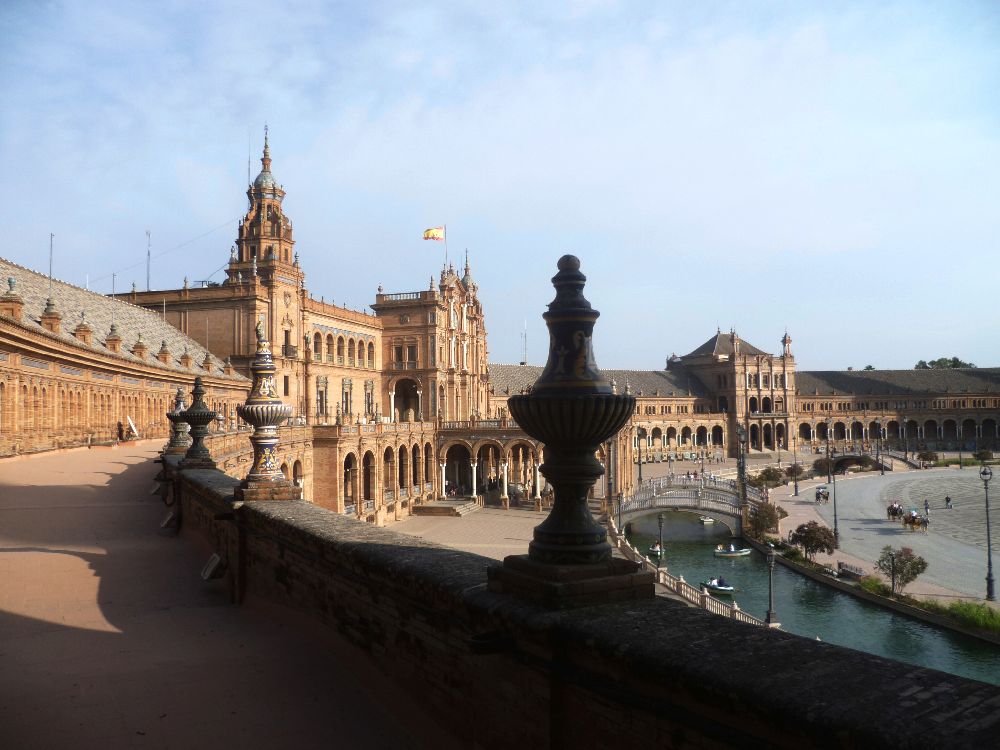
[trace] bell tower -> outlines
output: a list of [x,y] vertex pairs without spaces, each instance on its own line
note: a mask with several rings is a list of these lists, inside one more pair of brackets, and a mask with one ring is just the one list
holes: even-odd
[[240,222],[237,241],[232,250],[227,271],[230,283],[245,281],[260,274],[269,274],[279,270],[284,277],[297,279],[300,271],[294,248],[292,221],[284,214],[282,203],[286,193],[271,173],[271,158],[269,148],[268,132],[266,125],[261,170],[247,191],[249,207],[245,216]]

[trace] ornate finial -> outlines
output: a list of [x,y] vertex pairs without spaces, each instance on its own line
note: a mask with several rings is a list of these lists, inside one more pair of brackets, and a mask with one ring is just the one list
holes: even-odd
[[112,322],[107,338],[111,339],[114,338],[119,338],[119,333],[116,324]]
[[16,281],[15,277],[11,276],[7,278],[8,290],[8,294],[12,295],[16,294]]
[[433,291],[434,289],[434,279],[433,275],[430,276],[429,287],[429,291]]
[[382,294],[383,292],[383,287],[380,283],[377,288],[377,292],[378,294]]
[[174,454],[186,452],[191,443],[191,439],[188,434],[191,428],[183,419],[183,413],[186,407],[183,389],[179,387],[176,391],[173,408],[166,415],[171,424],[171,436],[164,452]]
[[551,279],[556,291],[556,298],[548,305],[549,311],[543,314],[550,332],[550,354],[544,370],[534,386],[536,393],[550,389],[562,390],[569,388],[578,394],[611,394],[611,388],[598,369],[593,355],[591,336],[599,312],[594,310],[583,294],[586,278],[580,271],[580,261],[572,255],[564,255],[558,263],[559,272]]
[[189,286],[189,280],[187,276],[185,276],[184,279],[183,284],[183,288],[188,290]]
[[299,266],[299,253],[296,251],[294,254],[293,265],[297,267]]
[[138,334],[137,340],[136,344],[141,344],[143,343],[143,339],[141,331]]
[[86,315],[84,310],[80,310],[80,324],[78,325],[86,325]]
[[606,563],[612,559],[605,529],[592,518],[587,506],[587,494],[594,481],[605,472],[594,456],[599,445],[617,432],[631,418],[635,405],[634,396],[614,394],[610,383],[603,378],[594,359],[591,338],[598,315],[582,292],[587,278],[580,272],[580,260],[568,254],[558,260],[558,272],[552,279],[557,295],[543,315],[550,333],[549,356],[545,368],[529,394],[513,396],[507,401],[511,414],[523,430],[546,445],[546,461],[540,471],[555,488],[555,500],[551,514],[534,532],[534,538],[529,547],[529,557],[532,563],[566,565]]
[[237,250],[235,245],[232,245],[230,255],[230,262],[236,262],[237,258]]
[[237,283],[243,283],[243,276],[241,271],[237,271]]
[[268,127],[265,123],[264,132],[265,136],[264,141],[263,155],[261,159],[262,167],[263,171],[270,171],[271,159],[269,150],[268,131]]
[[286,422],[291,413],[291,407],[279,400],[275,377],[276,370],[265,332],[264,319],[261,315],[256,325],[257,349],[255,358],[250,368],[253,380],[250,392],[245,403],[237,407],[237,412],[243,420],[255,429],[250,439],[254,452],[253,464],[239,491],[242,499],[301,499],[301,491],[288,483],[280,472],[277,451],[278,437],[277,426]]
[[466,247],[465,252],[465,264],[464,271],[467,276],[470,272],[470,268],[468,251]]
[[208,432],[208,425],[215,420],[217,413],[209,409],[203,399],[206,392],[203,386],[201,377],[197,376],[194,381],[194,387],[192,391],[193,399],[191,406],[179,415],[191,428],[190,432],[192,440],[191,445],[180,464],[182,468],[215,468],[215,464],[208,449],[204,444],[204,440]]
[[257,275],[257,259],[254,255],[251,260],[251,276],[256,277]]
[[47,297],[45,307],[43,311],[43,315],[53,315],[57,314],[57,312],[54,301],[51,297]]
[[133,281],[132,284],[132,292],[135,293],[136,293],[137,289],[137,285],[135,281]]

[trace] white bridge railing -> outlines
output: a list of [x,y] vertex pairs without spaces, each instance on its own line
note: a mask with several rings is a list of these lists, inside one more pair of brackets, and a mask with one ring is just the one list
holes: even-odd
[[[742,514],[736,481],[726,479],[691,479],[681,476],[665,476],[644,481],[633,495],[623,499],[621,512],[625,513],[665,507],[692,507],[700,510],[715,511],[739,517]],[[747,499],[750,506],[766,501],[762,493],[755,488],[747,486]]]
[[731,604],[711,596],[707,590],[697,588],[687,583],[682,576],[676,577],[671,575],[664,569],[657,569],[655,564],[633,546],[628,541],[615,525],[614,519],[609,516],[608,523],[609,540],[626,559],[639,563],[642,569],[654,572],[657,583],[689,602],[712,613],[748,624],[767,627],[766,622],[740,609],[735,601]]

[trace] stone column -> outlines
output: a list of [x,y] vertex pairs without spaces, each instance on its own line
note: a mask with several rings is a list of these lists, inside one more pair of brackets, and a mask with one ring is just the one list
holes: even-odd
[[395,392],[393,391],[389,393],[390,399],[390,422],[397,422],[395,411]]
[[540,474],[539,465],[536,460],[534,467],[534,493],[533,495],[534,499],[539,500],[541,496],[540,493]]
[[440,480],[439,496],[443,499],[447,498],[446,491],[446,462],[440,462]]
[[470,461],[471,468],[472,486],[472,496],[475,497],[477,496],[477,473],[478,461]]
[[502,475],[501,473],[502,483],[502,489],[501,500],[504,508],[509,508],[508,485],[508,470],[509,464],[506,459],[501,465]]
[[417,396],[417,408],[415,418],[417,422],[423,421],[422,391],[421,389],[416,390]]

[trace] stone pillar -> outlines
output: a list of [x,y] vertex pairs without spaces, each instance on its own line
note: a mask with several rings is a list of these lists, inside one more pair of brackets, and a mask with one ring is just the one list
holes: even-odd
[[446,462],[440,462],[440,483],[439,496],[443,499],[447,498],[446,489]]
[[501,465],[502,491],[501,498],[504,502],[504,506],[507,507],[508,493],[508,471],[509,463],[505,460]]
[[539,501],[541,497],[540,492],[540,476],[539,465],[536,460],[534,467],[534,491],[533,498]]
[[477,473],[478,461],[470,461],[471,468],[472,486],[472,496],[475,497],[477,496]]
[[390,422],[397,422],[396,416],[395,409],[395,392],[393,391],[389,393],[390,399]]
[[423,421],[422,389],[417,389],[417,408],[415,418],[419,422]]

